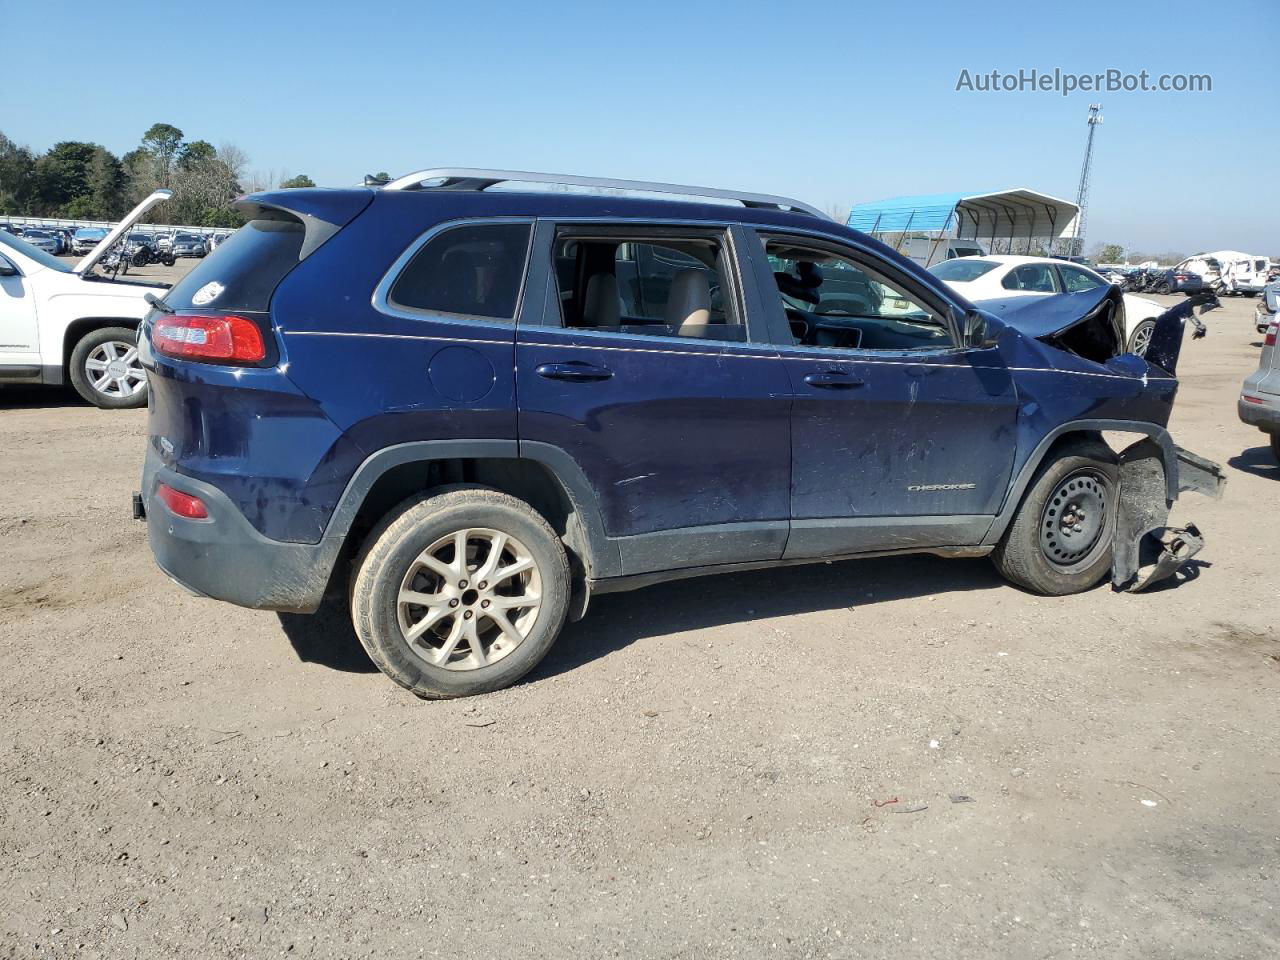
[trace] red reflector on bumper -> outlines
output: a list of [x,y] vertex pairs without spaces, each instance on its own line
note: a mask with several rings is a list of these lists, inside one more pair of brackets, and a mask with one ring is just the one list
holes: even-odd
[[162,483],[157,486],[157,494],[173,514],[190,519],[208,519],[208,512],[206,506],[200,498],[179,491]]
[[1263,404],[1266,402],[1263,398],[1246,395],[1242,395],[1241,398],[1245,403]]

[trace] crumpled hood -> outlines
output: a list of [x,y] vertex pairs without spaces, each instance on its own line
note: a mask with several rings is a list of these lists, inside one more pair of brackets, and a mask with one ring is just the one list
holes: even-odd
[[1100,363],[1126,352],[1123,295],[1116,286],[1109,286],[1081,293],[1046,296],[1024,296],[982,300],[975,303],[980,309],[997,317],[1006,325],[1026,335]]
[[[1111,291],[1120,292],[1111,286],[1075,294],[1060,294],[1049,296],[1021,296],[975,301],[975,306],[1000,318],[1007,325],[1037,339],[1057,334],[1074,325],[1083,321],[1105,300],[1111,299]],[[1123,302],[1117,295],[1116,302]]]

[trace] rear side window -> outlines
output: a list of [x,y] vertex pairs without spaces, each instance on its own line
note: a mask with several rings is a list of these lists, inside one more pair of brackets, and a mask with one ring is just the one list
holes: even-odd
[[532,224],[525,222],[458,225],[434,236],[421,247],[393,283],[387,299],[390,306],[415,311],[452,314],[499,320],[514,320],[528,253]]
[[255,219],[243,226],[175,286],[164,298],[165,303],[176,309],[214,309],[222,311],[267,311],[272,293],[288,272],[299,263],[305,235],[303,224],[291,216],[283,215],[278,219]]
[[1090,291],[1105,285],[1102,280],[1082,269],[1073,267],[1061,266],[1059,269],[1065,289],[1067,293],[1078,293]]
[[941,280],[956,282],[972,282],[995,268],[998,264],[992,261],[978,260],[949,260],[935,265],[929,268],[929,272]]

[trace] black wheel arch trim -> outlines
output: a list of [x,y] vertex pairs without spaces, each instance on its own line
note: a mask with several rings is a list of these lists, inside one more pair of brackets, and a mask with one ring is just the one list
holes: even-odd
[[340,498],[323,535],[323,540],[339,542],[345,540],[364,501],[380,477],[391,469],[409,463],[456,459],[525,459],[545,466],[568,496],[581,527],[590,575],[594,578],[619,576],[622,571],[617,545],[606,536],[594,491],[578,463],[561,448],[543,443],[510,439],[443,439],[407,442],[383,448],[368,456],[357,469]]
[[989,546],[998,542],[1013,519],[1034,476],[1054,443],[1067,434],[1108,431],[1141,434],[1152,439],[1159,445],[1165,473],[1167,497],[1170,501],[1177,500],[1180,490],[1178,474],[1179,459],[1177,449],[1168,430],[1156,424],[1146,422],[1103,419],[1084,419],[1070,421],[1057,426],[1041,439],[1017,475],[1012,479],[1001,507],[982,543]]

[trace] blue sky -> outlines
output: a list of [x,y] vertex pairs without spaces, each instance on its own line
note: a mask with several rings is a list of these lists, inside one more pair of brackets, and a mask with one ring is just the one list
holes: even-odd
[[[1075,193],[1090,101],[1101,100],[1105,119],[1096,143],[1088,238],[1154,250],[1235,248],[1280,255],[1280,193],[1275,176],[1280,138],[1275,117],[1280,45],[1280,5],[1254,0],[1214,8],[1201,2],[1032,4],[703,2],[353,3],[349,2],[132,2],[65,5],[11,0],[3,5],[6,89],[0,131],[38,150],[62,139],[88,139],[125,153],[153,121],[173,122],[191,138],[234,142],[249,154],[252,169],[307,173],[322,185],[348,185],[367,172],[447,165],[490,166],[705,184],[795,196],[825,208],[902,194],[1024,186],[1071,199]],[[1056,68],[1080,74],[1106,71],[1210,74],[1212,93],[956,93],[959,74]]]

